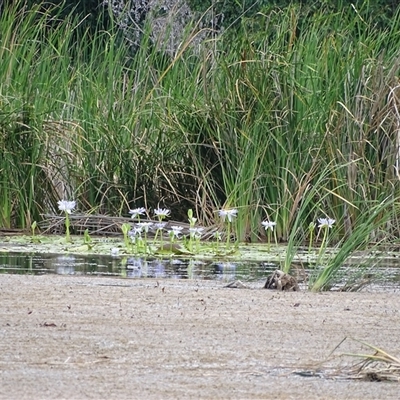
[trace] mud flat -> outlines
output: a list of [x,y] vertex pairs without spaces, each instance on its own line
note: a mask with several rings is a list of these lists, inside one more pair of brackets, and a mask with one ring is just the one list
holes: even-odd
[[[400,382],[379,382],[348,379],[341,371],[357,362],[351,357],[338,357],[345,352],[361,352],[359,343],[348,340],[330,356],[335,347],[346,337],[354,337],[384,349],[394,355],[400,356],[400,290],[341,293],[278,292],[260,289],[229,289],[217,281],[130,279],[81,276],[60,276],[0,275],[0,399],[11,399],[278,399],[399,399]],[[255,287],[263,287],[260,281]]]

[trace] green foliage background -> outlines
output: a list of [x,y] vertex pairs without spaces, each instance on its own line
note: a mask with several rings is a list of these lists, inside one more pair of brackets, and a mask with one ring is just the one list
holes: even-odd
[[393,17],[398,6],[398,2],[394,0],[358,0],[350,2],[345,0],[339,0],[335,1],[327,0],[254,0],[187,0],[193,10],[204,12],[208,9],[214,9],[215,13],[224,15],[224,20],[226,25],[234,24],[240,22],[242,17],[250,18],[254,16],[258,13],[273,8],[278,8],[282,9],[293,6],[298,10],[301,21],[301,23],[306,24],[308,18],[322,10],[329,13],[339,12],[345,8],[351,7],[352,3],[356,9],[360,11],[361,16],[366,17],[374,15],[377,26],[382,27]]
[[[3,156],[0,162],[0,227],[27,227],[44,213],[57,213],[57,200],[64,196],[78,200],[80,212],[126,215],[129,208],[165,206],[173,209],[173,218],[185,221],[187,208],[193,208],[203,224],[219,224],[215,210],[221,207],[238,207],[236,234],[240,240],[266,239],[259,223],[266,218],[277,221],[277,239],[307,241],[309,223],[322,215],[337,219],[336,241],[351,236],[356,228],[371,217],[369,210],[378,210],[366,239],[395,241],[400,233],[398,220],[397,113],[399,10],[392,2],[355,2],[355,9],[340,2],[259,2],[245,13],[250,2],[217,2],[213,5],[226,15],[225,21],[238,22],[215,37],[209,37],[199,47],[190,46],[199,33],[194,20],[175,55],[166,56],[152,40],[150,27],[144,25],[141,46],[134,56],[121,43],[120,34],[110,15],[106,30],[102,19],[81,19],[90,12],[98,17],[95,2],[77,2],[73,12],[50,4],[30,4],[29,8],[4,3],[1,19],[0,116],[0,145]],[[193,7],[203,11],[207,4],[191,2]],[[378,5],[381,17],[376,19]]]

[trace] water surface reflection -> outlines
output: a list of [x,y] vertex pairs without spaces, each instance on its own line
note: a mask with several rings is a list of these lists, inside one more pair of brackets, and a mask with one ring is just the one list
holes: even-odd
[[[231,282],[235,280],[250,281],[262,281],[277,269],[283,268],[279,263],[262,262],[207,261],[188,259],[165,259],[145,258],[127,256],[46,254],[13,253],[0,253],[0,273],[21,274],[49,274],[72,275],[111,276],[135,279],[135,278],[220,280],[224,282]],[[360,282],[377,285],[381,288],[400,288],[400,269],[398,264],[394,265],[383,263],[379,267],[375,266],[361,270],[359,266],[350,264],[343,266],[340,272],[343,278],[342,283],[336,281],[335,288],[339,289],[354,278],[355,287]],[[314,266],[300,265],[293,265],[290,273],[295,276],[299,283],[305,285],[310,275],[317,273]]]
[[71,255],[49,254],[8,253],[0,255],[0,273],[27,274],[93,275],[98,276],[119,276],[129,278],[160,278],[183,279],[217,279],[228,281],[235,279],[256,280],[263,278],[280,266],[276,264],[249,262],[204,261],[189,259],[158,259],[133,257],[96,255]]

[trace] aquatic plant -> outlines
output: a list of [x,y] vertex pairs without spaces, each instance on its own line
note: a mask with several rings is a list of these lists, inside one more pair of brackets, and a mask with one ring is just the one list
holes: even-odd
[[[154,210],[154,214],[158,219],[159,223],[161,224],[164,219],[170,216],[171,211],[169,209],[163,208],[158,208]],[[157,239],[158,234],[160,234],[161,248],[163,244],[163,229],[165,225],[159,225],[159,227],[157,230],[155,240]]]
[[193,210],[191,209],[189,209],[187,215],[188,215],[188,219],[190,227],[194,227],[197,221],[197,218],[193,217]]
[[330,230],[335,222],[335,220],[330,218],[318,218],[318,224],[319,222],[318,229],[319,227],[320,231],[323,230],[323,238],[320,247],[318,257],[318,262],[320,261],[325,251],[327,243],[327,239],[329,230],[329,228]]
[[147,253],[148,251],[148,240],[147,242],[148,236],[149,228],[153,226],[155,224],[152,222],[141,222],[136,224],[136,228],[141,232],[143,233],[144,237],[144,239],[142,243],[144,247],[144,252]]
[[131,229],[131,225],[127,223],[125,223],[121,225],[121,229],[123,234],[125,246],[128,251],[130,250],[131,244],[129,233]]
[[89,245],[92,241],[92,239],[89,232],[89,229],[85,229],[84,234],[84,244],[85,244]]
[[171,211],[169,209],[163,208],[158,208],[154,210],[154,215],[158,218],[160,222],[166,218],[170,216]]
[[[190,208],[188,211],[189,231],[189,237],[186,243],[186,246],[190,252],[199,254],[200,252],[200,242],[205,229],[205,228],[197,226],[196,227],[197,218],[193,217],[193,212]],[[195,249],[193,248],[193,244],[195,244]]]
[[167,222],[155,222],[154,225],[157,230],[161,230],[165,229],[165,228],[167,224]]
[[227,235],[226,243],[226,247],[228,250],[230,246],[231,232],[231,225],[234,219],[237,217],[238,211],[237,209],[222,209],[218,211],[219,216],[221,217],[222,221],[226,223],[227,227],[227,231],[226,235]]
[[221,242],[222,238],[222,233],[219,231],[215,231],[217,232],[214,232],[213,236],[215,240],[215,253],[218,254],[219,254],[219,243]]
[[316,226],[315,222],[311,221],[308,227],[309,244],[308,253],[311,254],[313,244],[314,234],[314,233]]
[[[367,215],[359,217],[355,227],[349,235],[342,238],[335,246],[336,251],[332,253],[330,257],[324,257],[324,260],[319,262],[320,266],[310,278],[309,283],[310,290],[315,291],[328,290],[333,286],[334,282],[344,278],[343,276],[338,273],[349,258],[357,251],[369,249],[363,262],[360,261],[358,268],[361,270],[369,265],[374,261],[369,254],[377,252],[381,243],[385,243],[388,238],[387,226],[390,222],[392,213],[399,213],[399,204],[394,196],[390,196],[381,198],[378,204],[372,205]],[[374,245],[370,244],[372,237],[375,237]],[[323,229],[329,229],[328,226]]]
[[170,240],[170,249],[172,253],[172,246],[175,241],[175,237],[177,239],[181,239],[181,235],[183,228],[182,226],[171,226],[171,228],[168,232]]
[[70,233],[70,221],[69,216],[75,208],[76,206],[76,202],[74,201],[73,201],[62,200],[58,201],[58,207],[60,211],[64,211],[65,215],[66,240],[67,242],[71,242]]
[[129,210],[129,214],[131,214],[131,218],[134,219],[136,219],[137,218],[140,223],[140,216],[146,213],[146,209],[144,207],[140,207],[138,208],[134,208],[136,209]]
[[31,234],[32,242],[38,243],[41,241],[36,237],[35,232],[37,227],[37,223],[38,222],[34,221],[31,226]]
[[142,246],[143,248],[147,247],[143,244],[142,235],[142,228],[137,226],[131,229],[128,233],[129,237],[131,241],[135,246],[134,247],[134,253],[138,255],[141,251]]
[[268,251],[270,251],[270,244],[271,234],[274,230],[274,226],[276,226],[276,222],[270,221],[264,221],[261,223],[265,230],[267,234],[267,237]]
[[189,230],[189,251],[193,252],[193,242],[195,242],[196,246],[195,252],[199,254],[200,248],[200,240],[201,240],[204,229],[205,228],[199,227],[190,227]]

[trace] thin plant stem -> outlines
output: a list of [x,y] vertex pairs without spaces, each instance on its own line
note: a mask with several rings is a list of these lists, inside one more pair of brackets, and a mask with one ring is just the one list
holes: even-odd
[[66,236],[66,242],[71,242],[70,233],[70,225],[69,214],[67,211],[65,214],[65,218]]
[[128,252],[131,246],[131,242],[129,238],[129,234],[128,234],[131,227],[130,228],[130,224],[124,223],[121,227],[122,232],[124,237],[124,242]]
[[318,264],[319,264],[323,255],[324,255],[326,244],[328,233],[329,227],[327,226],[322,228],[324,229],[324,234],[322,242],[320,248],[318,256]]
[[147,253],[147,231],[145,228],[144,233],[144,252]]
[[228,220],[227,227],[227,236],[226,249],[228,250],[230,246],[230,232],[231,228],[230,224],[231,225],[229,221]]
[[309,244],[308,253],[310,256],[312,247],[313,241],[313,232],[314,234],[313,230],[310,229]]

